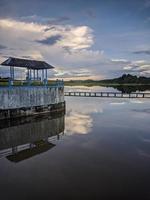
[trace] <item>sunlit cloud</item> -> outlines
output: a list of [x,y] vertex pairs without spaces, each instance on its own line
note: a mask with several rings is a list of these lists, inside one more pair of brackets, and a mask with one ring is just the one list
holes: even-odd
[[[91,28],[87,26],[78,26],[55,24],[52,25],[48,23],[40,23],[28,21],[23,21],[23,17],[20,21],[15,19],[10,19],[0,19],[0,23],[1,43],[2,41],[1,47],[4,49],[0,59],[1,63],[5,58],[10,56],[28,58],[32,59],[45,60],[51,64],[55,66],[60,66],[61,69],[64,64],[64,71],[60,73],[56,71],[55,77],[66,78],[73,77],[83,77],[84,74],[86,78],[93,75],[90,69],[86,69],[86,64],[93,65],[93,62],[96,62],[96,60],[101,60],[103,56],[103,52],[99,51],[92,51],[87,48],[91,47],[94,42],[93,38],[93,32]],[[85,64],[85,69],[74,70],[75,67],[80,68],[82,64]],[[8,49],[3,47],[8,46]],[[32,18],[37,18],[33,16]]]
[[123,68],[124,70],[125,71],[129,73],[133,73],[138,75],[149,76],[150,74],[150,62],[143,60],[139,60],[135,61],[129,63],[131,64],[129,64]]
[[[119,57],[109,58],[106,53],[103,49],[99,49],[95,50],[92,48],[95,43],[95,32],[90,26],[82,24],[83,25],[76,25],[66,24],[66,22],[70,22],[70,18],[66,16],[57,18],[41,17],[36,15],[27,16],[18,18],[0,18],[0,36],[1,34],[0,43],[0,62],[4,61],[7,57],[11,56],[18,57],[41,60],[44,60],[56,67],[54,71],[50,71],[48,75],[49,78],[57,78],[69,80],[70,79],[101,79],[109,77],[110,74],[115,73],[120,74],[125,72],[130,73],[135,73],[140,75],[144,75],[148,76],[150,73],[149,67],[150,63],[146,61],[131,61],[124,58],[117,58]],[[147,54],[150,52],[147,50],[138,54]]]
[[[34,40],[37,36],[37,40],[34,41],[40,42],[40,40],[42,44],[47,44],[51,45],[51,42],[49,42],[48,38],[52,38],[53,39],[58,40],[58,45],[62,46],[63,47],[67,47],[75,50],[76,49],[82,49],[90,47],[93,43],[93,40],[92,29],[87,26],[83,26],[61,25],[48,25],[40,24],[33,22],[27,22],[19,21],[11,19],[0,19],[0,28],[6,30],[4,31],[8,31],[11,30],[12,34],[16,34],[20,36],[20,34],[23,34],[23,36],[26,34],[32,33],[32,37],[28,38],[28,40],[30,39]],[[39,36],[38,32],[39,33],[41,34]],[[47,30],[47,31],[44,30],[48,29]]]

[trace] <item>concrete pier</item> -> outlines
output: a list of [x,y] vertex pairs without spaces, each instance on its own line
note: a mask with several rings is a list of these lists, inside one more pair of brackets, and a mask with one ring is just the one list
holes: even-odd
[[50,112],[60,110],[64,110],[65,108],[64,95],[64,86],[62,85],[57,85],[55,86],[25,86],[5,87],[1,87],[0,90],[0,119],[5,119],[14,117],[27,116],[46,112]]

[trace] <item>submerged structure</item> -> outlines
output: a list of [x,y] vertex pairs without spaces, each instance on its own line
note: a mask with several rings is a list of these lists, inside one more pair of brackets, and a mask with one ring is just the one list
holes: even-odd
[[[0,64],[4,66],[9,67],[10,71],[10,75],[8,79],[8,86],[0,86],[0,119],[13,118],[15,117],[26,116],[43,113],[44,112],[49,112],[61,110],[65,110],[64,91],[64,86],[63,81],[56,81],[51,84],[48,84],[48,70],[54,68],[54,67],[43,61],[30,60],[10,57]],[[27,73],[26,79],[15,83],[15,71],[17,67],[26,69]]]

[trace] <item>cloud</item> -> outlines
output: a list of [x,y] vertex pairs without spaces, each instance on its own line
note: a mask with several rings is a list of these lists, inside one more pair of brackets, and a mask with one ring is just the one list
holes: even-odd
[[137,75],[148,76],[150,75],[150,62],[143,60],[140,60],[136,61],[130,62],[130,64],[129,64],[123,68],[123,70],[129,73],[134,73],[134,74],[136,73]]
[[44,24],[55,25],[62,24],[69,21],[71,18],[67,16],[62,16],[55,18],[44,17],[36,15],[29,15],[31,16],[26,16],[20,17],[20,20],[24,22],[31,22]]
[[94,42],[93,39],[93,31],[90,27],[86,26],[82,26],[64,25],[54,25],[50,26],[49,24],[41,24],[33,22],[27,22],[19,21],[12,19],[0,19],[0,28],[2,29],[2,33],[4,31],[10,31],[11,29],[12,35],[12,36],[9,35],[10,39],[12,37],[20,37],[23,39],[24,35],[26,40],[30,40],[37,41],[43,44],[55,44],[57,40],[57,42],[58,46],[68,48],[73,50],[80,49],[84,49],[88,48],[92,46]]
[[[0,43],[5,45],[10,48],[4,48],[0,57],[0,62],[4,61],[4,56],[10,56],[43,60],[47,61],[47,62],[56,67],[56,69],[54,72],[50,71],[48,75],[52,77],[72,79],[98,79],[107,78],[107,75],[113,72],[118,75],[125,71],[138,72],[142,73],[149,74],[148,67],[142,65],[149,65],[149,63],[141,62],[141,63],[129,61],[123,58],[108,58],[103,50],[97,50],[91,49],[95,41],[94,38],[94,30],[90,27],[86,25],[55,24],[48,24],[47,21],[51,19],[47,18],[41,19],[41,23],[37,23],[37,16],[33,16],[28,18],[19,20],[6,18],[4,19],[0,19]],[[138,70],[140,65],[141,71]]]
[[150,55],[150,50],[138,50],[140,51],[135,51],[132,53],[137,54],[143,54]]
[[47,45],[53,45],[57,43],[62,37],[61,35],[56,35],[52,36],[42,40],[36,40],[36,42]]
[[125,59],[111,59],[111,62],[115,64],[121,64],[119,65],[126,64],[130,64],[130,61],[129,61]]
[[59,77],[64,78],[70,78],[74,79],[72,78],[79,79],[86,78],[86,79],[90,77],[91,77],[92,72],[91,71],[91,70],[85,68],[81,68],[81,66],[79,69],[75,69],[65,70],[65,68],[63,69],[55,69],[55,76],[59,78]]
[[0,44],[0,50],[6,49],[7,47],[3,45]]
[[34,32],[42,32],[45,27],[46,29],[46,25],[43,25],[31,22],[31,23],[24,22],[22,21],[18,21],[13,19],[9,19],[7,18],[5,19],[0,19],[0,28],[3,29],[8,30],[12,29],[14,32],[14,30],[17,31],[19,30],[23,32],[23,31]]
[[[4,42],[9,47],[2,52],[0,59],[1,62],[4,61],[4,56],[10,56],[26,58],[45,60],[58,68],[59,67],[65,66],[62,78],[66,76],[69,77],[74,76],[78,77],[82,77],[83,74],[86,77],[90,75],[89,70],[83,72],[83,68],[86,68],[87,63],[88,66],[93,65],[97,60],[101,60],[103,56],[103,52],[99,51],[93,51],[88,49],[94,44],[93,36],[93,31],[90,27],[86,26],[60,25],[53,25],[51,26],[45,23],[44,24],[32,22],[19,21],[14,19],[10,19],[0,19],[0,33],[1,37],[0,40]],[[85,66],[80,70],[81,66]],[[50,78],[52,73],[50,71]],[[56,71],[56,76],[58,75]],[[91,71],[91,76],[93,75]]]

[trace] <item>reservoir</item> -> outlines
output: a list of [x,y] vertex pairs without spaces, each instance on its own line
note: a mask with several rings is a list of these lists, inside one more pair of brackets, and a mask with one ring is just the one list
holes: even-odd
[[[11,121],[9,120],[1,121],[0,128],[0,197],[2,200],[21,199],[23,200],[28,199],[99,199],[150,199],[150,191],[149,191],[150,177],[150,103],[149,99],[94,98],[86,97],[87,98],[79,97],[65,97],[66,105],[66,113],[62,112],[55,114],[48,114],[41,116],[28,117],[24,119]],[[64,91],[104,91],[110,91],[109,88],[66,87]],[[117,91],[117,89],[111,89],[111,91]]]

